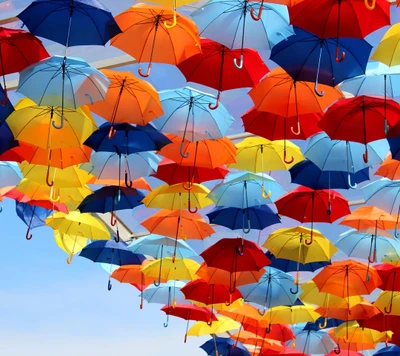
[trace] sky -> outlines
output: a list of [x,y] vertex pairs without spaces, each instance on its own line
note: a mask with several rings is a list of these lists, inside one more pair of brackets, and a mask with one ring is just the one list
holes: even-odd
[[[28,355],[32,356],[97,355],[96,356],[144,353],[148,356],[162,355],[190,356],[205,355],[198,347],[209,338],[188,338],[187,344],[182,344],[187,322],[171,317],[169,328],[162,327],[165,320],[164,313],[158,311],[163,305],[145,303],[144,309],[140,311],[138,293],[135,288],[114,281],[112,291],[107,290],[107,273],[99,266],[84,258],[76,257],[70,266],[65,262],[66,254],[55,245],[53,232],[50,228],[44,227],[33,230],[33,239],[29,241],[25,240],[26,225],[15,214],[15,202],[7,199],[1,203],[4,209],[0,216],[0,232],[3,242],[0,252],[0,354],[10,356]],[[162,65],[154,65],[150,79],[158,90],[167,89],[186,85],[178,71]],[[222,101],[237,118],[252,105],[244,90],[223,94]],[[124,216],[137,233],[139,228],[138,222],[132,219],[142,219],[144,212],[128,212]],[[130,1],[109,1],[103,1],[116,14],[129,6]],[[70,49],[75,56],[82,53],[85,58],[92,52],[90,48]],[[333,238],[343,230],[331,229],[326,224],[322,229]],[[208,246],[218,238],[214,237],[196,246],[199,251]],[[372,41],[376,43],[385,31],[381,30],[378,34],[374,35]],[[29,1],[20,0],[18,6],[25,6]],[[241,126],[236,124],[231,131],[238,131]],[[137,66],[122,69],[130,69],[135,73]],[[17,97],[11,94],[11,100],[15,103]],[[102,49],[97,48],[93,53],[100,53]],[[269,235],[267,230],[262,236]]]

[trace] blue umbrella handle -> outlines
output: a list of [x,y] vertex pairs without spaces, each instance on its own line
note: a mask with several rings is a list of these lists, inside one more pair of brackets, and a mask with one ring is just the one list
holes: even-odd
[[117,132],[114,128],[112,124],[110,127],[110,129],[108,134],[108,138],[111,139],[115,136]]
[[117,242],[120,242],[120,237],[119,230],[118,227],[116,231],[115,242],[119,243]]
[[263,8],[264,0],[262,0],[260,6],[259,11],[258,9],[258,13],[257,17],[254,13],[255,13],[255,9],[252,7],[250,11],[250,14],[253,20],[255,21],[259,21],[261,19],[262,13]]
[[364,0],[364,3],[367,9],[370,10],[374,10],[376,5],[376,0],[372,0],[372,1],[371,5],[370,5],[368,0]]
[[237,248],[237,252],[239,256],[243,256],[244,252],[244,246],[243,243],[241,247],[238,246]]
[[233,59],[235,67],[238,69],[242,69],[243,67],[243,54],[240,55],[239,63],[238,64],[238,59],[236,58]]
[[1,214],[3,210],[3,206],[0,205],[0,212]]
[[111,281],[109,279],[108,281],[108,291],[111,291],[112,287]]
[[89,99],[91,105],[95,104],[94,103],[94,102],[90,94],[88,93],[86,93],[85,96],[87,96]]
[[387,137],[389,130],[389,128],[386,117],[384,120],[384,132]]
[[[337,44],[336,49],[336,58],[335,58],[338,63],[342,62],[345,58],[346,53],[343,51],[342,50],[341,58],[339,58],[339,47]],[[368,0],[364,0],[366,1]]]
[[206,130],[205,129],[205,133],[213,140],[215,140],[215,138],[211,133],[210,131]]
[[314,86],[314,90],[315,94],[319,96],[320,97],[324,96],[324,94],[325,94],[323,90],[320,93],[318,87],[319,82],[318,84],[318,79],[316,79]]
[[357,187],[357,183],[356,183],[353,185],[352,185],[350,172],[348,172],[348,184],[351,189],[356,189]]
[[299,286],[297,282],[296,284],[296,290],[293,290],[291,287],[290,290],[291,294],[296,295],[299,291]]
[[182,151],[184,151],[184,141],[182,141],[180,147],[180,154],[182,158],[188,158],[189,156],[189,152],[186,153],[186,154]]
[[340,344],[337,344],[337,346],[334,350],[334,353],[338,355],[342,352],[341,351]]
[[131,188],[132,188],[133,182],[130,180],[128,180],[128,174],[129,173],[125,172],[125,183],[126,187]]
[[169,316],[167,313],[167,317],[166,322],[163,323],[163,325],[165,328],[168,327],[169,323]]
[[30,234],[30,228],[29,226],[26,232],[26,240],[31,240],[32,238],[32,234]]
[[62,129],[64,126],[64,113],[62,113],[60,117],[60,124],[58,125],[57,126],[54,120],[52,120],[52,126],[56,129]]

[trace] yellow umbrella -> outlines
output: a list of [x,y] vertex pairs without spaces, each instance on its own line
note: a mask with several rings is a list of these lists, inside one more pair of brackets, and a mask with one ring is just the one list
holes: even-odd
[[143,274],[149,277],[158,278],[158,282],[154,282],[155,286],[161,284],[161,280],[169,281],[170,280],[194,280],[199,278],[196,273],[200,266],[197,262],[190,259],[182,258],[177,258],[165,257],[167,258],[158,259],[152,262],[145,266],[142,270]]
[[347,343],[362,343],[371,344],[385,341],[393,335],[393,332],[390,331],[386,332],[380,332],[376,330],[365,328],[360,327],[357,321],[349,321],[343,323],[335,329],[334,336],[339,339],[343,339]]
[[[20,166],[23,176],[26,178],[41,184],[46,184],[49,186],[54,186],[54,188],[81,188],[85,186],[93,177],[93,176],[86,171],[81,169],[77,166],[71,166],[64,169],[60,169],[41,165],[31,164],[26,162],[21,163]],[[51,177],[52,182],[48,181]]]
[[395,315],[400,316],[400,292],[398,291],[382,291],[381,293],[376,300],[374,304],[377,308],[381,310],[381,312],[387,315]]
[[229,331],[236,330],[240,328],[241,324],[225,316],[217,315],[218,321],[212,322],[210,326],[209,323],[200,321],[196,322],[189,330],[187,334],[189,336],[201,336],[213,334],[217,334]]
[[[282,170],[287,170],[295,164],[305,159],[303,156],[299,147],[287,140],[280,140],[272,141],[259,137],[250,137],[252,138],[247,138],[237,144],[236,163],[232,163],[227,166],[230,168],[240,169],[258,173],[267,171]],[[286,159],[286,155],[293,158],[289,161]]]
[[7,123],[16,139],[45,149],[51,149],[71,147],[79,147],[98,128],[88,108],[85,105],[77,109],[72,109],[64,108],[65,126],[61,129],[55,129],[51,123],[61,117],[61,108],[57,107],[37,106],[31,99],[25,98],[19,101],[15,107],[15,111],[7,118]]
[[[239,298],[232,303],[228,305],[225,303],[223,303],[213,304],[213,309],[217,312],[224,314],[225,311],[227,311],[235,309],[239,309],[244,305],[243,300],[242,298]],[[196,301],[190,301],[195,305],[201,307],[209,307],[209,305]]]
[[62,250],[68,254],[67,262],[69,265],[72,261],[73,255],[80,252],[87,244],[87,238],[85,237],[66,234],[56,230],[54,233],[56,243]]
[[389,28],[389,29],[385,34],[371,57],[372,60],[375,60],[385,64],[390,67],[400,64],[400,52],[399,48],[400,36],[400,23],[398,23]]
[[20,183],[15,189],[27,195],[31,200],[48,200],[50,201],[64,203],[69,211],[76,210],[79,205],[85,197],[93,193],[93,192],[89,187],[85,186],[82,188],[58,188],[50,187],[46,184],[41,184],[37,182],[27,179],[23,179]]
[[78,211],[72,211],[67,214],[60,212],[55,213],[51,216],[45,219],[46,225],[52,227],[53,229],[70,235],[86,237],[92,240],[106,240],[110,239],[110,232],[107,227],[102,221],[87,213],[82,214]]
[[206,196],[210,193],[210,190],[204,186],[199,184],[192,184],[189,190],[185,189],[184,183],[171,185],[164,184],[158,187],[151,192],[143,199],[143,203],[149,208],[157,208],[173,210],[183,209],[187,209],[191,212],[195,213],[199,209],[213,204],[213,201]]

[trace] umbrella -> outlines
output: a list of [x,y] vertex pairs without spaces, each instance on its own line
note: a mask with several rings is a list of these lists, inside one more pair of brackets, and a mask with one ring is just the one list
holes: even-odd
[[[0,90],[5,97],[1,99],[2,106],[8,106],[8,110],[12,105],[8,99],[8,95],[6,85],[5,75],[20,72],[28,66],[41,60],[49,56],[41,41],[28,32],[20,29],[13,29],[2,27],[0,27],[0,75],[3,76],[3,83],[4,87]],[[0,113],[4,109],[3,107],[0,111]]]
[[387,65],[390,67],[400,64],[400,63],[396,57],[397,52],[397,48],[400,38],[400,32],[398,23],[390,27],[381,40],[370,59],[378,61]]
[[229,338],[222,338],[218,337],[209,340],[199,347],[204,350],[209,356],[213,356],[217,354],[229,356],[251,356],[250,352],[246,348],[242,343],[237,343],[233,340]]
[[393,181],[395,180],[399,180],[400,176],[399,167],[400,169],[400,161],[392,158],[392,154],[390,153],[389,153],[385,160],[382,163],[380,167],[376,170],[375,175],[381,176],[385,178],[387,178]]
[[[139,74],[144,77],[149,77],[153,62],[166,63],[176,65],[188,58],[201,52],[200,40],[195,23],[190,19],[182,15],[176,13],[165,6],[155,6],[141,3],[133,6],[116,16],[116,20],[122,31],[122,33],[114,37],[111,42],[111,45],[118,48],[134,57],[139,63],[148,62],[148,67],[145,73],[139,67]],[[163,24],[172,20],[176,19],[174,27],[168,27]],[[135,37],[135,44],[130,40]]]
[[21,202],[16,202],[16,210],[17,214],[20,218],[28,227],[26,234],[26,239],[29,240],[32,238],[32,234],[30,234],[30,230],[41,226],[46,226],[45,219],[52,214],[52,211],[42,207]]
[[[326,308],[320,307],[315,310],[327,319],[329,315],[334,315],[336,319],[347,320],[351,315],[351,319],[362,320],[366,320],[380,313],[379,309],[372,304],[366,300],[363,301],[356,305],[352,307],[347,306],[343,308],[337,307],[330,307]],[[327,325],[329,320],[326,321]],[[326,327],[330,328],[328,325]]]
[[[234,57],[234,64],[239,69],[243,68],[244,48],[264,49],[269,50],[276,44],[288,37],[293,33],[291,26],[289,26],[289,19],[287,7],[280,5],[263,3],[260,8],[259,4],[245,0],[239,2],[231,0],[211,0],[200,9],[195,11],[191,15],[196,22],[202,37],[206,37],[224,45],[231,49],[240,49],[240,60]],[[245,21],[248,15],[254,13],[253,8],[259,11],[257,18],[262,21]]]
[[194,141],[217,138],[223,138],[229,128],[233,124],[234,119],[222,104],[215,110],[209,109],[209,105],[213,104],[215,100],[213,96],[188,87],[171,90],[166,90],[159,93],[164,112],[164,114],[155,119],[152,123],[159,131],[168,133],[182,137],[181,148],[181,155],[186,158],[183,148],[186,139],[193,142]]
[[202,53],[191,57],[180,63],[178,67],[185,77],[188,82],[192,82],[204,85],[214,89],[218,90],[217,98],[215,104],[208,103],[209,109],[214,109],[218,108],[220,101],[220,96],[222,91],[240,88],[252,87],[258,83],[259,81],[269,70],[258,53],[254,50],[250,49],[242,49],[244,65],[240,72],[234,65],[233,59],[239,60],[241,52],[239,49],[232,50],[222,44],[209,39],[204,38],[200,41]]
[[214,322],[210,325],[209,323],[200,321],[196,322],[189,330],[187,334],[189,336],[200,336],[212,334],[217,334],[238,329],[239,329],[241,324],[225,316],[218,316],[218,320]]
[[[161,283],[160,285],[156,286],[152,284],[143,290],[143,298],[149,303],[165,304],[173,306],[179,304],[187,303],[182,292],[179,290],[186,284],[179,281],[171,281],[166,283]],[[145,278],[150,278],[149,276]]]
[[81,251],[87,244],[88,239],[85,237],[66,234],[59,231],[55,229],[54,235],[57,246],[61,248],[68,255],[67,259],[67,263],[70,264],[72,263],[73,256]]
[[[325,331],[304,330],[296,334],[296,348],[302,350],[303,354],[325,354],[331,352],[336,347],[335,343]],[[286,346],[290,346],[292,342],[288,341]]]
[[[149,83],[136,77],[130,72],[122,72],[105,69],[100,71],[111,81],[105,97],[103,101],[96,101],[93,105],[89,105],[91,111],[101,116],[112,124],[117,123],[128,123],[141,125],[145,125],[157,117],[163,114],[163,110],[156,89]],[[116,132],[111,124],[110,131],[110,137]]]
[[2,162],[4,161],[0,162],[0,187],[14,187],[18,185],[23,177],[19,166],[13,162]]
[[374,356],[396,356],[400,355],[400,347],[396,345],[392,345],[390,346],[384,347],[374,353]]
[[6,104],[4,105],[0,105],[0,122],[3,123],[7,118],[14,110],[14,108],[12,104],[8,99],[7,92],[3,89],[1,85],[0,86],[0,104]]

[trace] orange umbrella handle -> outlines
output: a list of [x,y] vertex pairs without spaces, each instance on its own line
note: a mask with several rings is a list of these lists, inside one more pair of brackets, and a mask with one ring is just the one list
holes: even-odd
[[145,73],[143,73],[142,68],[139,68],[138,71],[139,75],[143,77],[148,77],[150,74],[151,73],[152,63],[149,63],[147,70],[147,72]]
[[26,232],[26,240],[31,240],[32,238],[32,234],[29,235],[30,231],[30,227],[29,226]]
[[376,5],[376,0],[372,0],[372,1],[371,5],[370,5],[368,0],[364,0],[365,5],[368,10],[374,10]]
[[183,181],[182,186],[183,188],[188,191],[192,190],[193,186],[190,182],[187,183],[190,183],[186,185],[185,181],[184,183]]
[[110,125],[110,129],[108,134],[108,138],[111,139],[115,136],[117,132],[112,125],[111,127]]
[[368,149],[366,146],[365,153],[363,155],[363,159],[365,163],[368,163]]
[[266,308],[267,309],[265,306],[262,310],[260,309],[257,310],[259,315],[262,316],[264,316],[266,312]]
[[297,131],[294,131],[293,127],[291,127],[291,132],[295,135],[297,136],[300,135],[301,131],[300,123],[301,122],[297,121]]
[[115,226],[117,224],[117,220],[114,215],[114,212],[111,212],[111,217],[110,222],[111,226]]
[[371,259],[371,256],[368,256],[368,259],[369,263],[375,263],[376,261],[376,255],[377,253],[375,249],[373,256],[373,259]]
[[[342,50],[341,58],[339,58],[339,47],[337,44],[336,51],[336,62],[340,63],[341,62],[345,59],[346,53],[343,51]],[[364,0],[367,1],[369,0]]]
[[255,13],[255,9],[253,8],[251,8],[250,13],[251,16],[254,21],[259,21],[261,19],[263,8],[264,0],[262,0],[258,11],[258,15],[257,16],[253,13]]

